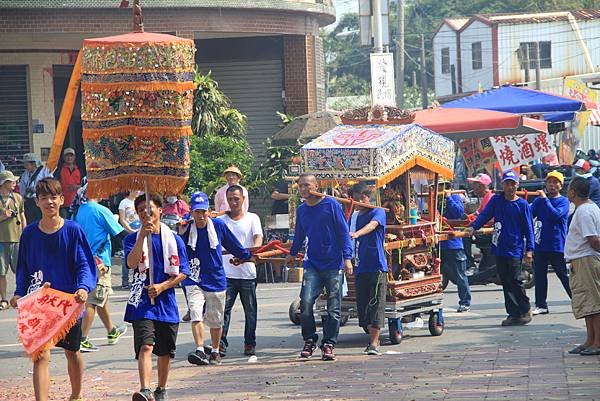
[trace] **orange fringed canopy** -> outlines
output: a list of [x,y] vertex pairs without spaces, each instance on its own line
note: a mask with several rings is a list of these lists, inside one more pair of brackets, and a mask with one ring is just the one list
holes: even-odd
[[177,194],[183,192],[189,176],[189,141],[193,108],[195,50],[194,41],[164,34],[136,32],[112,37],[85,40],[82,52],[82,77],[81,81],[83,134],[88,180],[88,197],[104,197],[120,192],[143,190],[146,184],[149,191],[165,194]]

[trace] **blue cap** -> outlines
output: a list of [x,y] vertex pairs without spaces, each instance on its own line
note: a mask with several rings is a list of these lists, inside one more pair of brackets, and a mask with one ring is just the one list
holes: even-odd
[[209,208],[209,202],[208,197],[205,193],[198,191],[196,192],[195,192],[191,195],[190,204],[191,211],[200,210],[198,209],[204,210],[208,210]]
[[517,174],[512,170],[508,170],[504,172],[502,176],[502,182],[504,182],[508,180],[511,180],[517,183],[519,183],[519,179]]

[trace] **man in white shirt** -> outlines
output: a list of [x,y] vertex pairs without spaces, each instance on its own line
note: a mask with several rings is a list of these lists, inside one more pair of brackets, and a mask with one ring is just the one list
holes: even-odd
[[568,352],[572,354],[589,355],[600,355],[600,210],[596,204],[589,199],[590,189],[589,181],[581,177],[576,177],[571,180],[567,194],[569,199],[575,206],[566,239],[564,255],[566,260],[571,263],[570,287],[572,292],[572,309],[576,319],[585,318],[587,333],[587,338],[585,342]]
[[[231,318],[231,312],[239,293],[245,315],[244,348],[244,354],[248,356],[255,355],[257,312],[256,287],[256,268],[254,263],[248,262],[235,266],[230,263],[231,255],[225,254],[223,258],[223,263],[227,280],[226,300],[220,350],[221,355],[225,356],[228,345],[227,335]],[[260,246],[263,240],[263,234],[259,216],[244,210],[245,198],[243,187],[236,185],[231,185],[226,192],[226,197],[230,210],[227,214],[220,216],[230,230],[245,248]]]

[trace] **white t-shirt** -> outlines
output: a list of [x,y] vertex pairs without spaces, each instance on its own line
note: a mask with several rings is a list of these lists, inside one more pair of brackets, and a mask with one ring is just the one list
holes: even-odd
[[564,253],[566,259],[571,260],[589,256],[600,256],[600,252],[595,251],[587,242],[586,237],[596,236],[600,236],[600,210],[595,203],[592,202],[583,204],[576,208],[567,234]]
[[126,197],[120,202],[118,207],[119,211],[123,211],[124,213],[125,219],[129,225],[133,230],[138,230],[141,225],[139,218],[135,210],[134,201]]
[[[258,234],[263,235],[260,219],[256,214],[247,212],[242,219],[236,221],[231,219],[227,214],[220,216],[219,219],[222,219],[230,230],[245,248],[254,247],[254,236]],[[223,255],[223,264],[227,278],[240,279],[256,279],[256,268],[254,263],[250,262],[244,263],[238,266],[230,264],[231,255]]]

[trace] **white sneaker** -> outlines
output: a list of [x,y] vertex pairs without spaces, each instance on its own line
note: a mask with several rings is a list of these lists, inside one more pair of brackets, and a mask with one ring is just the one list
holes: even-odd
[[424,322],[422,318],[417,316],[413,322],[406,323],[405,326],[408,329],[416,329],[423,328],[424,326]]
[[541,308],[537,307],[532,310],[532,315],[536,315],[547,314],[549,313],[549,310],[546,308]]

